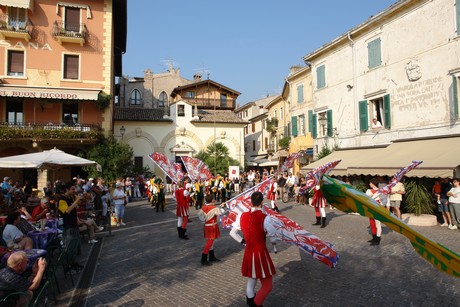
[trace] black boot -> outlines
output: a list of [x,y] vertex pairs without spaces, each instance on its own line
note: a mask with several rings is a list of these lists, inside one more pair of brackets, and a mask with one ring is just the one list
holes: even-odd
[[375,241],[371,242],[371,243],[370,245],[372,246],[381,244],[380,243],[381,237],[376,236]]
[[178,237],[181,238],[182,238],[182,228],[181,227],[177,227],[178,233]]
[[181,227],[181,239],[188,240],[189,240],[188,236],[186,234],[185,236],[186,229]]
[[325,228],[326,226],[326,217],[321,217],[321,227],[319,228]]
[[214,250],[210,250],[209,253],[209,261],[212,262],[218,262],[222,260],[216,258],[214,252]]
[[208,255],[203,253],[201,257],[201,264],[203,265],[205,265],[208,266],[213,264],[209,262],[208,261],[207,259]]
[[317,215],[316,219],[316,223],[312,224],[313,225],[321,225],[321,217],[318,217]]
[[275,211],[278,213],[280,213],[280,212],[279,208],[275,205],[274,210]]
[[376,239],[377,236],[373,234],[372,237],[372,238],[373,239],[366,241],[371,243],[377,240]]
[[255,296],[251,298],[246,297],[246,302],[248,306],[255,306],[254,300]]

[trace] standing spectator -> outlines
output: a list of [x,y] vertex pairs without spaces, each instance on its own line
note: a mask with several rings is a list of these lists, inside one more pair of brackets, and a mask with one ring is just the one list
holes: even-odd
[[453,187],[447,194],[448,197],[449,195],[449,207],[453,225],[448,229],[457,230],[460,224],[460,179],[458,178],[454,178],[453,181]]
[[[80,193],[77,197],[75,194],[75,186],[73,182],[65,184],[61,183],[56,186],[58,206],[58,210],[63,218],[63,224],[64,230],[63,234],[64,238],[64,242],[67,247],[69,244],[72,240],[78,240],[78,254],[82,253],[81,252],[80,237],[80,232],[78,224],[77,207],[81,201],[83,201],[84,196]],[[77,270],[81,269],[84,266],[82,266],[76,262],[76,259],[70,259],[71,263],[72,263],[71,267]]]
[[240,180],[238,176],[236,176],[233,178],[233,182],[235,194],[237,194],[238,195],[240,191]]
[[[203,250],[201,260],[201,265],[209,265],[215,261],[221,261],[215,257],[214,248],[214,241],[216,238],[220,238],[220,231],[217,222],[217,217],[223,213],[223,210],[213,204],[213,199],[212,195],[208,194],[205,198],[205,204],[200,210],[199,214],[200,218],[204,223],[204,237],[207,241]],[[209,262],[208,259],[208,253],[209,255]]]
[[116,188],[113,192],[112,199],[114,204],[115,210],[115,221],[117,226],[123,225],[123,226],[127,225],[123,222],[124,217],[125,205],[127,202],[127,197],[124,192],[123,189],[123,183],[121,182],[117,182],[116,184]]
[[[393,214],[394,214],[399,218],[401,218],[401,214],[400,207],[402,199],[402,195],[406,194],[405,193],[405,188],[404,184],[400,180],[392,189],[391,187],[390,200],[390,206],[393,210]],[[389,209],[388,206],[387,209]]]
[[247,189],[249,189],[254,186],[255,178],[255,172],[254,174],[253,170],[250,170],[248,174],[247,175],[247,179],[246,186],[247,184]]
[[289,174],[286,180],[286,186],[289,190],[289,191],[292,195],[294,187],[295,183],[295,177],[290,171]]
[[44,196],[50,198],[52,197],[54,193],[53,194],[53,189],[52,185],[50,181],[47,181],[46,184],[47,185],[43,188]]
[[247,188],[247,174],[246,172],[242,172],[244,173],[240,175],[240,191],[242,192],[246,190]]
[[132,182],[130,177],[127,177],[125,181],[125,193],[128,197],[128,202],[129,202],[133,194],[132,193]]
[[172,194],[173,191],[172,186],[172,181],[170,177],[168,175],[166,178],[166,193],[168,194]]
[[91,192],[94,180],[94,178],[89,178],[87,182],[83,185],[83,191],[86,192]]
[[[251,196],[251,200],[252,206],[251,211],[242,214],[240,220],[241,231],[243,232],[244,239],[246,244],[243,259],[241,271],[243,276],[248,278],[246,287],[247,303],[250,306],[262,306],[265,299],[272,289],[272,276],[276,274],[275,268],[272,261],[266,246],[266,236],[268,235],[272,244],[276,244],[275,231],[272,225],[270,217],[263,213],[262,209],[263,195],[261,192],[254,192]],[[256,295],[255,288],[258,278],[261,283],[261,287]]]
[[432,193],[435,195],[437,202],[438,205],[441,204],[440,199],[441,188],[441,184],[439,180],[435,180],[434,185],[432,187]]
[[133,198],[139,198],[141,197],[140,188],[140,183],[138,179],[136,179],[132,182],[133,190]]
[[2,191],[4,198],[4,200],[7,206],[10,206],[12,195],[14,191],[13,188],[14,187],[10,184],[12,183],[12,179],[9,177],[4,177],[4,179],[1,185]]
[[277,180],[278,188],[278,194],[281,199],[283,195],[286,183],[287,178],[287,174],[285,172],[278,174],[278,182]]
[[450,229],[453,227],[452,220],[449,210],[449,205],[447,193],[453,188],[452,184],[450,183],[448,178],[444,178],[441,183],[440,200],[440,204],[438,208],[442,215],[444,222],[441,226],[446,227],[446,226]]

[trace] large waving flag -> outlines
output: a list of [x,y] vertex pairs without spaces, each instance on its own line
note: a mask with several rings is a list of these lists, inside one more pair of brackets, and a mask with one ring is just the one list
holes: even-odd
[[196,158],[191,157],[187,156],[181,156],[182,161],[184,164],[188,174],[191,179],[196,180],[204,180],[202,181],[208,180],[212,178],[212,174],[209,169],[207,165],[202,161]]
[[[435,267],[440,270],[456,277],[460,277],[460,256],[447,248],[430,240],[387,211],[385,207],[380,205],[374,200],[365,194],[340,181],[324,175],[321,185],[321,190],[328,203],[342,211],[347,213],[356,212],[363,216],[379,220],[393,230],[407,237],[418,254],[429,262]],[[396,175],[401,176],[401,173],[406,172],[414,165],[420,162],[416,161],[410,166]],[[397,180],[396,176],[393,179]]]
[[169,160],[165,155],[160,153],[155,152],[149,155],[149,156],[152,160],[165,174],[171,178],[171,180],[177,183],[181,181],[185,175],[182,170],[182,165],[179,163],[175,163]]
[[302,228],[300,225],[281,214],[265,206],[264,205],[265,212],[269,215],[276,230],[276,235],[277,239],[297,246],[309,254],[313,257],[333,269],[337,264],[339,257],[332,244],[321,240],[321,239]]
[[303,150],[299,151],[299,152],[289,155],[284,162],[281,168],[282,171],[286,171],[293,167],[294,161],[307,153]]
[[[318,260],[332,268],[336,266],[339,257],[333,248],[332,244],[323,241],[302,228],[299,224],[265,206],[264,211],[271,216],[272,223],[276,230],[276,235],[277,239],[297,246]],[[261,191],[265,197],[268,191],[271,177],[259,184],[229,200],[226,204],[230,211],[228,216],[222,216],[222,226],[225,228],[231,228],[234,222],[238,220],[238,216],[245,212],[250,211],[251,207],[251,195],[256,191]]]

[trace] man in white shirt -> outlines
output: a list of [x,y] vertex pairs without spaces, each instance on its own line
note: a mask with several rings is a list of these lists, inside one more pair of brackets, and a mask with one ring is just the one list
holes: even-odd
[[449,229],[455,230],[459,228],[460,222],[460,179],[458,178],[454,178],[453,181],[453,187],[447,194],[448,197],[449,195],[449,208],[452,220],[453,226],[449,227]]
[[250,170],[248,174],[248,178],[247,176],[248,182],[248,188],[250,188],[254,186],[255,174],[253,171],[254,170]]
[[292,173],[293,172],[289,172],[289,173],[288,177],[286,181],[286,185],[289,189],[290,193],[294,192],[293,191],[293,186],[294,188],[296,178],[295,177]]

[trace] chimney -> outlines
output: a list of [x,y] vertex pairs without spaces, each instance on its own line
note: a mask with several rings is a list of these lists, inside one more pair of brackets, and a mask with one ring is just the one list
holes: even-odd
[[193,76],[194,80],[194,81],[198,82],[202,80],[202,76],[201,73],[197,73]]

